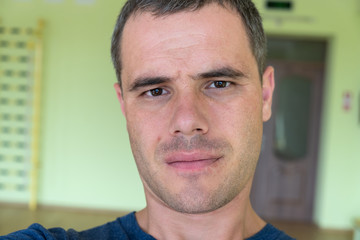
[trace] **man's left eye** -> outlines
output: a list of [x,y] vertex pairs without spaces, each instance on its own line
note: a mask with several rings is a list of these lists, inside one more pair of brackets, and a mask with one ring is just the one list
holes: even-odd
[[231,83],[227,81],[215,81],[208,87],[213,88],[224,88],[228,87]]

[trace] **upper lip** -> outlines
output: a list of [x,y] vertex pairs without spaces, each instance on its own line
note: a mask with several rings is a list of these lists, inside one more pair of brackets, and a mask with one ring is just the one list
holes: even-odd
[[205,152],[190,152],[192,153],[186,152],[176,152],[178,153],[173,153],[168,155],[165,159],[165,162],[169,164],[177,162],[189,162],[200,161],[204,160],[217,159],[221,157],[217,155]]

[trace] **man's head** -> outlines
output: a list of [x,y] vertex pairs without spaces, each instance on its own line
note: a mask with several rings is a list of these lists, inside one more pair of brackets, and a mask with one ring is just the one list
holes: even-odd
[[260,76],[262,75],[265,69],[266,51],[266,39],[262,25],[261,17],[251,0],[159,0],[131,0],[126,2],[117,20],[112,39],[111,53],[113,62],[120,87],[122,87],[121,77],[122,65],[122,60],[121,51],[122,45],[121,41],[125,24],[130,17],[134,15],[146,12],[150,13],[158,17],[165,16],[184,11],[196,11],[207,5],[214,3],[218,4],[220,6],[229,8],[235,10],[241,18],[245,27],[252,52],[256,59]]
[[192,11],[180,11],[162,16],[155,15],[150,11],[137,12],[129,17],[122,31],[121,44],[121,72],[122,90],[117,83],[115,87],[126,120],[133,154],[144,186],[148,204],[158,204],[177,211],[190,214],[210,212],[223,207],[235,199],[247,199],[260,150],[262,133],[262,123],[271,116],[271,101],[274,84],[272,67],[266,69],[260,80],[258,63],[249,40],[248,31],[237,10],[229,6],[221,5],[215,2]]

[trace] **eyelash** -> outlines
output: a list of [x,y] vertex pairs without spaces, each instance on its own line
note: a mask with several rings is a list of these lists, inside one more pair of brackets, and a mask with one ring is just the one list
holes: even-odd
[[[213,81],[209,86],[209,88],[214,88],[218,89],[225,88],[229,87],[232,83],[233,82],[225,81]],[[224,84],[226,85],[224,86],[218,87],[214,86],[216,85],[216,83],[220,84],[219,83],[223,85]]]
[[[165,91],[167,95],[168,91],[163,88],[155,88],[144,92],[143,95],[150,97],[159,97],[165,94],[164,93]],[[156,90],[157,92],[158,90],[158,95],[154,94]]]
[[[142,94],[148,97],[159,97],[169,93],[166,89],[159,87],[157,88],[151,89],[147,91],[146,91]],[[207,88],[217,89],[221,89],[229,87],[232,83],[233,82],[225,81],[212,81],[211,83]],[[216,87],[216,84],[218,84],[222,85],[221,87]],[[225,86],[223,86],[224,85],[225,83]]]

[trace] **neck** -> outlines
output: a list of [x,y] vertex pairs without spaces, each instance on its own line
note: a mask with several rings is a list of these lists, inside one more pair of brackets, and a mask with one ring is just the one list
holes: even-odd
[[211,212],[202,214],[186,214],[177,212],[169,208],[148,194],[146,194],[147,202],[147,207],[136,214],[137,221],[142,229],[157,239],[172,239],[176,240],[185,239],[195,240],[200,239],[224,239],[228,240],[237,239],[245,239],[252,236],[263,228],[266,224],[255,212],[250,204],[249,195],[249,187],[246,187],[242,192],[229,203],[221,208]]

